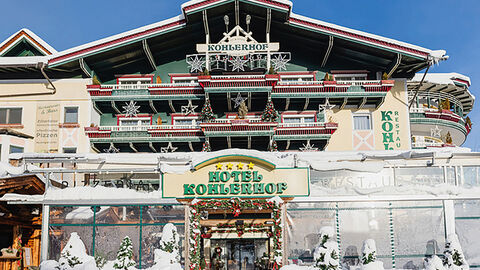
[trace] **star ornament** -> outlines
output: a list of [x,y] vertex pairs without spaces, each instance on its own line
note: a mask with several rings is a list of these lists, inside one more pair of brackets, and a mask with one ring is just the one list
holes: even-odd
[[235,103],[234,108],[236,108],[240,106],[242,102],[243,102],[248,99],[247,98],[243,98],[239,92],[237,95],[237,97],[233,98],[230,99]]
[[123,112],[126,116],[127,117],[136,117],[139,112],[139,110],[140,106],[136,106],[136,102],[135,102],[131,100],[129,103],[125,103],[126,105],[127,106],[122,106],[123,110]]
[[232,170],[233,168],[233,164],[231,163],[229,163],[226,165],[227,169],[228,170]]
[[247,163],[248,169],[253,169],[254,167],[254,165],[251,161],[248,165]]
[[289,61],[289,59],[285,58],[288,56],[284,55],[278,55],[272,59],[271,62],[275,71],[287,70],[287,68],[286,66]]
[[216,169],[218,170],[222,170],[223,165],[221,163],[217,163],[219,164],[216,164]]
[[203,58],[199,58],[198,55],[196,55],[192,58],[193,57],[188,57],[187,59],[187,63],[190,67],[190,72],[201,72],[205,69],[204,68],[206,62]]
[[307,141],[307,144],[303,144],[303,147],[300,147],[299,150],[303,152],[318,151],[318,148],[314,147],[314,144],[310,144],[310,141]]
[[319,112],[330,110],[331,110],[337,105],[333,105],[329,103],[329,99],[327,98],[324,104],[320,104],[319,107]]
[[168,147],[161,147],[161,153],[171,153],[175,152],[178,148],[179,147],[173,147],[172,142],[169,142],[167,146]]
[[189,115],[190,114],[195,113],[195,109],[199,106],[195,105],[193,105],[191,100],[189,100],[188,103],[189,104],[185,106],[181,106],[181,110],[185,115]]
[[435,128],[431,128],[431,136],[433,137],[440,138],[441,136],[441,131],[442,131],[436,124]]
[[245,71],[245,66],[249,60],[244,58],[243,56],[235,56],[231,58],[227,61],[232,65],[232,71]]
[[244,170],[243,169],[244,164],[240,162],[237,164],[237,168],[240,170]]

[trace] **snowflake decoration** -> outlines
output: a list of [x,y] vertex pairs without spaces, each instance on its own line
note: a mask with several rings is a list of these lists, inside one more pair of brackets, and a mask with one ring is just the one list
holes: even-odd
[[115,147],[113,143],[110,143],[110,145],[109,149],[104,149],[104,152],[107,153],[119,153],[120,151],[119,149]]
[[245,68],[244,70],[246,63],[250,60],[244,58],[243,56],[235,56],[228,60],[229,62],[232,66],[232,71],[237,71],[235,70],[241,71],[245,71]]
[[318,148],[316,148],[315,149],[314,144],[310,144],[310,142],[308,139],[307,144],[303,144],[303,147],[300,147],[299,150],[303,152],[314,151],[318,151]]
[[287,70],[287,68],[286,66],[289,61],[289,59],[285,58],[288,56],[279,54],[280,55],[278,55],[272,59],[271,58],[271,62],[275,71]]
[[136,102],[132,101],[128,102],[130,103],[126,103],[125,102],[126,106],[122,106],[123,110],[123,112],[126,116],[127,117],[136,117],[139,112],[139,110],[140,106],[136,106]]
[[435,128],[431,128],[431,136],[433,137],[440,138],[441,136],[441,131],[442,131],[436,124]]
[[185,115],[189,115],[190,114],[195,113],[195,109],[199,106],[195,105],[193,105],[191,100],[190,99],[187,106],[181,106],[181,110]]
[[193,57],[187,57],[187,63],[190,67],[190,72],[192,72],[192,73],[197,71],[199,72],[203,72],[205,65],[206,61],[202,58],[199,58],[198,55],[196,55],[192,58]]
[[329,103],[329,99],[327,98],[324,104],[319,104],[319,112],[330,110],[331,110],[337,105],[332,105]]
[[168,147],[161,147],[161,153],[171,153],[175,152],[178,148],[179,147],[173,147],[172,142],[169,142],[167,146]]
[[235,103],[234,108],[236,108],[240,106],[242,102],[243,102],[248,99],[247,98],[243,98],[239,92],[237,95],[237,97],[233,98],[230,99]]

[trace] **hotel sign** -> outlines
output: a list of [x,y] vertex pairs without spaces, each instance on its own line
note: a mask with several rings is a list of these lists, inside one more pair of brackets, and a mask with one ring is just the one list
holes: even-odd
[[273,52],[279,50],[279,43],[256,43],[246,42],[243,40],[235,40],[228,43],[222,44],[197,44],[197,51],[200,53],[225,53],[229,55],[245,55],[256,52],[265,52],[269,51]]
[[308,168],[277,168],[272,164],[264,160],[242,156],[225,156],[207,161],[196,166],[196,170],[188,172],[184,174],[164,174],[162,180],[162,196],[165,198],[219,198],[242,197],[268,197],[275,196],[286,197],[309,196],[309,172]]

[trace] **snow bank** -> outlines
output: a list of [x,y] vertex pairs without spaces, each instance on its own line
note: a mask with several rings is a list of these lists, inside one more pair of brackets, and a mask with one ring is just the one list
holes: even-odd
[[97,269],[94,257],[88,255],[86,251],[86,247],[76,232],[72,232],[69,239],[61,253],[61,256],[58,262],[49,260],[41,263],[40,268],[42,270],[88,270]]
[[379,261],[377,261],[377,253],[376,244],[374,240],[372,239],[369,239],[365,240],[362,247],[362,251],[361,268],[363,270],[382,270],[384,269],[383,264],[383,262]]
[[425,259],[424,264],[425,270],[446,270],[445,265],[444,267],[443,262],[438,256],[434,255],[432,257],[428,258]]
[[170,269],[182,269],[182,268],[179,262],[180,258],[179,243],[179,236],[176,227],[171,223],[169,223],[164,226],[162,236],[160,242],[160,249],[156,249],[154,252],[154,261],[155,263],[151,270]]
[[131,189],[125,188],[112,188],[100,186],[93,187],[89,186],[84,187],[76,187],[61,189],[53,188],[49,188],[45,194],[45,200],[77,200],[82,201],[101,200],[105,200],[112,199],[112,194],[115,194],[115,199],[156,199],[161,198],[161,191],[147,192],[142,192]]

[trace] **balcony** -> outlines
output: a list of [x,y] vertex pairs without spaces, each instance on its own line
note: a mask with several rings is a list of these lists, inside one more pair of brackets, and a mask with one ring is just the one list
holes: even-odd
[[439,138],[444,140],[449,132],[454,145],[458,146],[462,145],[471,129],[471,124],[468,120],[463,118],[463,104],[454,96],[447,93],[437,92],[432,93],[424,92],[420,92],[415,96],[413,92],[409,92],[410,102],[415,97],[415,101],[410,109],[411,132],[413,136],[431,136],[433,131],[441,129]]
[[201,141],[203,134],[199,126],[164,125],[144,125],[140,126],[110,126],[88,127],[85,128],[85,132],[92,142],[153,142],[176,141],[180,142],[185,141]]
[[312,123],[282,123],[276,128],[274,137],[276,141],[285,140],[311,140],[318,139],[316,140],[326,139],[330,139],[331,135],[336,131],[338,127],[338,123],[323,123],[316,122]]
[[201,86],[197,83],[166,83],[164,84],[126,84],[104,85],[88,85],[87,90],[93,100],[125,100],[125,96],[131,99],[131,96],[136,96],[135,99],[142,100],[154,100],[187,99],[190,97],[204,97],[204,92]]
[[313,97],[363,97],[367,96],[378,97],[383,97],[394,85],[394,80],[375,80],[369,81],[365,80],[363,81],[280,81],[272,92],[272,96],[277,98],[286,97],[295,97],[307,95]]
[[264,122],[259,119],[216,119],[215,121],[206,123],[206,122],[199,124],[203,132],[207,137],[221,137],[228,136],[232,137],[247,136],[273,136],[275,127],[279,124],[276,122]]

